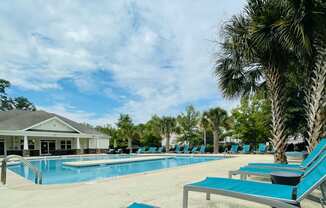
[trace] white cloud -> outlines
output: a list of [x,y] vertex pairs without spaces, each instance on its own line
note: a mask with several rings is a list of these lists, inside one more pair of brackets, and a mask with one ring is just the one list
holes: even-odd
[[109,123],[115,125],[116,122],[119,115],[119,114],[115,113],[111,114],[103,115],[99,117],[95,113],[83,111],[84,110],[80,110],[76,107],[68,104],[61,103],[57,103],[57,104],[50,106],[37,106],[38,109],[53,113],[67,118],[80,123],[86,123],[90,124],[94,126],[100,125],[104,125]]
[[[223,20],[239,11],[243,4],[244,0],[237,2],[209,0],[201,1],[159,1],[143,0],[139,1],[131,0],[109,1],[63,1],[59,4],[55,1],[32,1],[7,1],[0,2],[0,77],[10,80],[15,85],[21,88],[31,90],[63,89],[59,81],[65,79],[71,80],[80,89],[81,93],[101,89],[105,95],[123,102],[121,106],[112,110],[108,116],[101,116],[94,120],[95,115],[81,111],[71,107],[58,104],[46,107],[50,110],[73,117],[78,120],[96,123],[112,118],[122,112],[132,114],[136,121],[143,121],[153,114],[173,114],[182,105],[210,98],[216,101],[216,105],[233,106],[235,102],[226,102],[218,92],[212,70],[214,63],[213,57],[215,50],[214,40]],[[99,83],[93,79],[92,75],[100,70],[112,74],[112,79],[110,84],[122,89],[131,96],[124,98],[125,95],[117,95],[112,88],[105,84],[105,80]],[[8,16],[7,11],[14,11],[14,15]]]

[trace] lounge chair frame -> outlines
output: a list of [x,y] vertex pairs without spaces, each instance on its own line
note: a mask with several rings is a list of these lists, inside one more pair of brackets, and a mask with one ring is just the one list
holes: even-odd
[[[239,169],[240,170],[229,171],[229,178],[231,178],[235,175],[240,175],[240,179],[242,180],[246,180],[248,178],[246,177],[252,175],[257,176],[262,176],[267,177],[271,175],[268,173],[261,173],[246,171]],[[302,171],[302,169],[295,169],[285,168],[269,167],[267,168],[274,169],[275,169],[275,172],[279,171],[294,170]],[[266,166],[258,167],[260,166],[252,166],[258,169],[262,169],[266,168]],[[309,173],[312,170],[310,170],[303,173],[303,176]],[[317,164],[326,157],[326,155],[323,155],[321,159]],[[316,157],[314,160],[318,160]],[[311,163],[310,165],[312,165]]]
[[[324,207],[326,198],[326,175],[322,176],[313,186],[308,189],[299,197],[296,196],[297,188],[293,186],[293,191],[292,196],[293,200],[284,199],[280,198],[274,198],[263,196],[259,196],[250,194],[246,194],[233,191],[224,190],[211,188],[206,188],[194,186],[190,184],[184,186],[183,208],[188,208],[188,191],[202,192],[206,193],[206,199],[209,200],[210,198],[210,194],[215,194],[232,197],[252,201],[263,204],[275,207],[282,208],[292,208],[300,206],[300,201],[304,198],[308,198],[312,191],[319,187],[322,194],[320,200],[321,206]],[[319,165],[324,162],[326,155],[324,155],[321,159],[314,164],[313,163],[313,167],[305,172],[304,175],[305,176],[311,172],[315,168]],[[241,179],[246,179],[246,175],[242,174]]]
[[322,193],[322,197],[320,200],[322,208],[326,203],[325,204],[326,197],[325,192],[326,194],[326,186],[325,179],[326,181],[326,176],[324,176],[321,180],[303,194],[302,196],[295,200],[290,200],[280,199],[262,196],[258,196],[249,194],[240,193],[232,191],[223,190],[210,188],[205,188],[193,186],[191,184],[187,185],[184,186],[183,195],[183,208],[188,208],[188,203],[189,191],[206,193],[206,200],[210,200],[210,194],[214,194],[219,195],[236,198],[254,202],[270,206],[278,208],[298,208],[299,205],[300,207],[300,201],[304,198],[308,197],[311,192],[317,188],[320,187]]

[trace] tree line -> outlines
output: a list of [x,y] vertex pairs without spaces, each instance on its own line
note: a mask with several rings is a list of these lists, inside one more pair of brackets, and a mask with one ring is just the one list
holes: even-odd
[[193,145],[207,144],[207,139],[212,140],[213,150],[216,154],[220,151],[219,144],[220,140],[226,136],[231,126],[231,120],[226,110],[218,107],[209,109],[209,110],[201,113],[191,105],[186,107],[185,111],[174,117],[172,116],[161,116],[155,115],[150,118],[147,122],[139,124],[134,124],[130,115],[126,114],[121,114],[115,126],[110,125],[102,126],[98,126],[97,128],[104,133],[108,134],[111,138],[111,144],[115,147],[127,147],[131,152],[134,145],[135,146],[160,146],[163,139],[166,141],[164,145],[167,152],[170,150],[170,142],[172,135],[176,135],[177,142],[187,143]]
[[253,102],[248,102],[248,99],[242,99],[241,104],[236,108],[232,110],[230,114],[225,110],[219,107],[211,108],[203,112],[198,111],[191,105],[186,107],[185,111],[175,116],[162,116],[154,115],[146,123],[135,124],[129,114],[121,114],[115,125],[96,126],[97,129],[111,137],[111,146],[114,148],[126,148],[132,151],[133,147],[146,146],[162,146],[162,141],[166,141],[163,145],[168,152],[170,149],[171,137],[174,136],[178,143],[186,143],[193,146],[206,145],[211,152],[218,153],[224,150],[225,146],[220,146],[221,142],[226,138],[237,139],[245,143],[254,145],[262,142],[264,143],[268,141],[270,136],[269,128],[270,108],[270,103],[261,97],[256,97]]

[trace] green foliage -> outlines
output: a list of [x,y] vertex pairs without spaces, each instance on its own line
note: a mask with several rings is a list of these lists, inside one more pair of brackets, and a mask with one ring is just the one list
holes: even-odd
[[212,131],[216,131],[220,134],[221,134],[227,130],[230,126],[230,124],[227,112],[223,109],[219,107],[215,107],[217,108],[212,108],[202,114],[207,121],[209,126],[212,130]]
[[0,79],[0,111],[6,111],[15,109],[31,111],[35,111],[36,109],[34,105],[26,98],[21,96],[20,97],[12,98],[7,96],[6,92],[6,88],[9,88],[10,86],[10,82],[6,80],[2,79]]
[[10,86],[10,82],[6,80],[2,79],[0,79],[0,93],[2,94],[6,94],[6,88],[9,88]]
[[171,134],[176,131],[176,127],[177,123],[175,118],[173,117],[167,116],[163,116],[163,117],[159,119],[159,126],[161,134],[165,136],[166,137],[170,137]]
[[233,137],[240,139],[245,143],[251,143],[255,144],[268,141],[271,136],[270,130],[271,122],[271,117],[270,102],[266,99],[259,95],[251,97],[247,96],[241,99],[241,103],[239,107],[232,110],[233,128]]
[[286,75],[285,91],[286,97],[286,105],[285,118],[287,129],[287,135],[295,135],[299,133],[305,135],[307,131],[307,127],[305,107],[305,92],[307,79],[308,75],[306,71],[302,67],[302,66],[291,63],[289,67],[289,71]]
[[169,151],[170,147],[170,142],[171,134],[175,132],[176,132],[177,124],[176,120],[174,117],[164,116],[162,118],[158,119],[157,118],[159,126],[161,135],[163,136],[166,141],[165,142],[165,147],[167,152]]
[[227,112],[223,109],[218,107],[216,108],[212,108],[205,112],[204,111],[203,117],[207,120],[210,127],[212,131],[213,135],[213,141],[214,149],[214,153],[219,153],[220,149],[219,145],[220,139],[222,139],[230,126],[230,121]]
[[128,148],[131,149],[132,147],[132,141],[135,131],[134,125],[131,118],[128,114],[120,114],[120,116],[117,123],[116,123],[118,130],[118,134],[121,139],[128,142]]
[[185,141],[189,142],[194,145],[196,145],[201,144],[201,140],[199,128],[200,114],[200,112],[195,110],[195,108],[191,105],[186,108],[186,112],[181,114],[177,116],[177,123],[179,136],[178,140],[181,141]]
[[26,98],[21,96],[19,97],[17,97],[13,99],[13,103],[16,109],[32,111],[35,111],[36,110],[35,106]]
[[160,133],[157,122],[157,117],[155,116],[153,116],[148,122],[144,124],[140,124],[136,125],[136,133],[139,147],[140,146],[160,146],[161,141],[162,139],[160,135]]

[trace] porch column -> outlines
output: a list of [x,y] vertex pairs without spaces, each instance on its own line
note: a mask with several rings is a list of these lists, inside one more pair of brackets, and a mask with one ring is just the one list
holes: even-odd
[[24,136],[23,143],[23,156],[26,157],[30,155],[29,153],[31,152],[29,152],[28,143],[28,138],[25,134]]
[[76,139],[76,154],[81,154],[82,152],[81,153],[80,143],[80,139],[78,136]]

